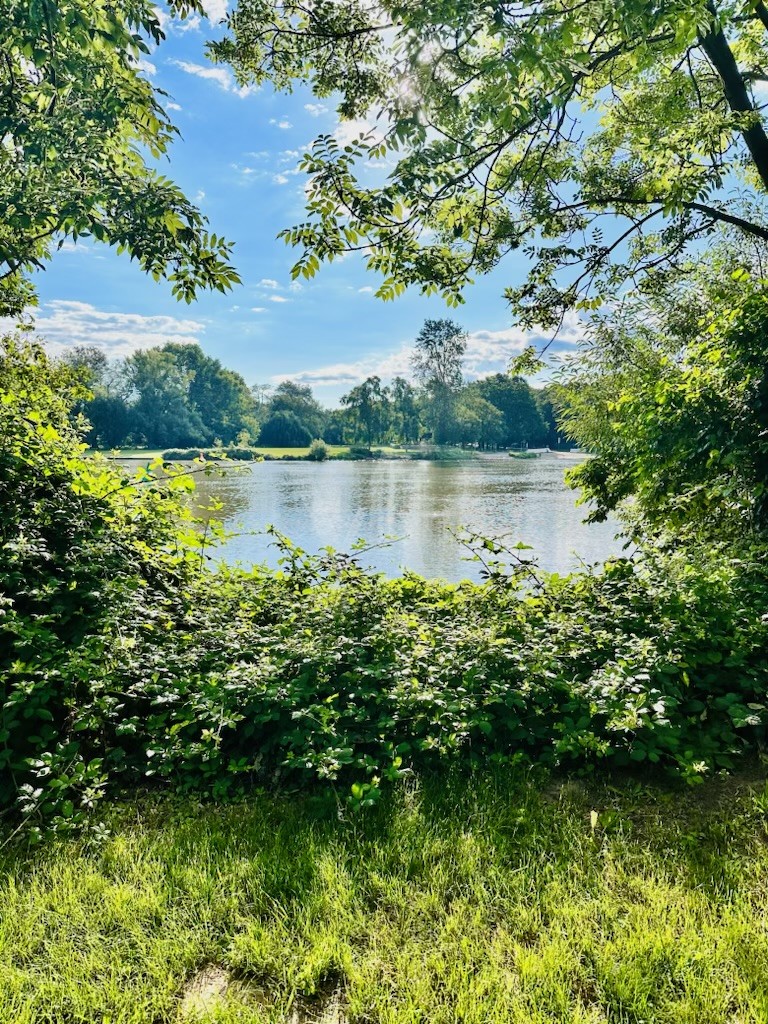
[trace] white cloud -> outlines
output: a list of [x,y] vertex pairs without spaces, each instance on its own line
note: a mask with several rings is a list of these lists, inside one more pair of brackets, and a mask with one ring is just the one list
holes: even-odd
[[227,0],[203,0],[203,7],[208,18],[211,22],[216,23],[220,22],[226,17],[228,5]]
[[91,255],[95,252],[95,247],[82,240],[76,242],[65,238],[58,247],[60,252],[73,253],[79,255]]
[[174,30],[183,33],[191,31],[199,31],[202,24],[201,18],[197,15],[192,15],[185,20],[175,20],[173,24]]
[[273,175],[272,180],[273,183],[281,186],[289,183],[289,179],[284,173],[278,173]]
[[304,108],[312,117],[319,117],[328,112],[329,109],[326,105],[318,103],[304,103]]
[[206,326],[199,321],[162,315],[150,316],[132,313],[103,311],[88,303],[66,300],[53,300],[40,307],[34,316],[36,333],[41,337],[52,354],[58,355],[75,345],[93,345],[103,349],[109,357],[124,357],[139,349],[170,342],[191,344],[199,343]]
[[274,303],[286,303],[290,301],[290,300],[283,296],[279,295],[269,295],[268,300]]
[[263,313],[267,311],[267,307],[251,307],[251,311],[255,313]]
[[137,66],[140,71],[151,77],[157,74],[157,66],[150,61],[142,58],[137,61]]
[[362,136],[371,137],[368,141],[380,142],[383,138],[383,132],[376,124],[366,119],[354,119],[340,122],[332,136],[342,147],[356,141]]
[[250,86],[238,86],[234,78],[230,72],[223,68],[215,66],[206,66],[187,61],[171,58],[169,63],[179,68],[186,73],[207,80],[215,82],[220,88],[241,98],[248,96],[255,89]]
[[274,289],[279,289],[280,287],[279,283],[276,280],[272,279],[263,278],[258,282],[258,286],[263,288]]
[[277,127],[282,130],[288,130],[292,128],[293,124],[289,120],[285,119],[279,119],[272,118],[269,120],[269,124]]
[[[271,380],[276,383],[288,378],[313,386],[329,386],[346,387],[355,385],[369,376],[376,375],[386,382],[396,376],[412,377],[411,360],[414,348],[404,343],[398,350],[374,355],[352,362],[341,362],[289,374],[276,375]],[[539,347],[550,341],[550,335],[538,329],[527,332],[515,327],[498,331],[479,330],[469,333],[465,358],[465,376],[470,380],[506,371],[510,360],[529,344]],[[567,317],[555,341],[561,346],[575,346],[585,337],[586,326],[574,312]]]
[[374,288],[370,286],[365,286],[358,289],[358,293],[363,294],[368,294],[374,292]]
[[177,111],[181,111],[183,107],[177,103],[172,101],[166,102],[166,107],[170,110]]

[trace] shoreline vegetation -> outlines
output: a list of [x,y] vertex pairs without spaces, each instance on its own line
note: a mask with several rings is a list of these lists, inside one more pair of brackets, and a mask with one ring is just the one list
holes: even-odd
[[456,462],[478,457],[503,456],[525,460],[548,456],[566,460],[581,460],[592,457],[586,451],[548,449],[532,451],[500,450],[487,451],[446,446],[373,446],[327,445],[325,454],[320,458],[314,456],[310,447],[269,447],[209,449],[205,448],[175,449],[113,449],[109,450],[89,449],[88,454],[99,455],[122,464],[144,464],[160,459],[164,462],[188,463],[201,460],[214,462],[311,461],[379,461],[398,460]]

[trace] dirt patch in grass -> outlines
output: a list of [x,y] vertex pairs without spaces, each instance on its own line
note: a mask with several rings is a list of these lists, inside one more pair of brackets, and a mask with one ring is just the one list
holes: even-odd
[[[199,970],[188,982],[184,989],[180,1010],[180,1021],[193,1022],[231,1003],[267,1009],[274,1008],[279,999],[261,986],[247,979],[233,976],[220,966],[209,964]],[[297,997],[285,1019],[285,1024],[347,1024],[342,991],[337,987],[332,987],[312,997]]]

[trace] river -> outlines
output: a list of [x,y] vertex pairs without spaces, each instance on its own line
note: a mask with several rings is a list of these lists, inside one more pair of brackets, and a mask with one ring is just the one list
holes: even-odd
[[617,523],[583,524],[584,508],[575,506],[577,494],[564,483],[564,473],[575,460],[547,454],[534,460],[517,460],[499,452],[452,463],[402,460],[383,461],[265,462],[243,467],[222,477],[198,478],[198,498],[204,503],[216,498],[224,504],[218,516],[234,534],[219,550],[219,557],[230,563],[275,565],[278,554],[264,528],[270,523],[305,550],[313,553],[328,545],[346,552],[359,537],[373,545],[393,537],[388,545],[371,550],[363,556],[364,563],[390,576],[400,575],[406,568],[422,575],[454,581],[479,578],[480,570],[450,532],[465,527],[483,535],[504,536],[509,543],[524,542],[533,548],[525,557],[535,557],[542,569],[566,574],[582,562],[595,563],[622,551]]

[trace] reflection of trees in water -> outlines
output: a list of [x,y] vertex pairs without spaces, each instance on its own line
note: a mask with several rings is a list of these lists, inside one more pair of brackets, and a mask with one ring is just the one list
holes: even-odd
[[[231,520],[247,512],[250,504],[251,468],[247,466],[222,469],[214,468],[208,474],[196,476],[196,487],[191,497],[195,513],[204,523],[211,519],[222,520]],[[221,509],[211,507],[219,503],[223,504]]]
[[315,552],[327,545],[346,552],[359,536],[374,544],[388,536],[399,538],[396,544],[370,552],[363,561],[396,576],[404,565],[427,575],[456,579],[477,575],[475,566],[462,560],[465,553],[449,530],[464,527],[477,532],[532,544],[544,568],[564,572],[574,565],[573,548],[589,561],[617,553],[613,524],[582,525],[584,511],[575,507],[576,494],[565,487],[561,465],[544,460],[517,463],[501,456],[473,460],[454,466],[424,462],[354,463],[350,462],[304,463],[265,463],[198,478],[199,489],[190,499],[200,507],[218,499],[225,507],[208,515],[221,520],[234,535],[214,556],[246,564],[275,563],[277,555],[263,529],[270,523],[302,548]]

